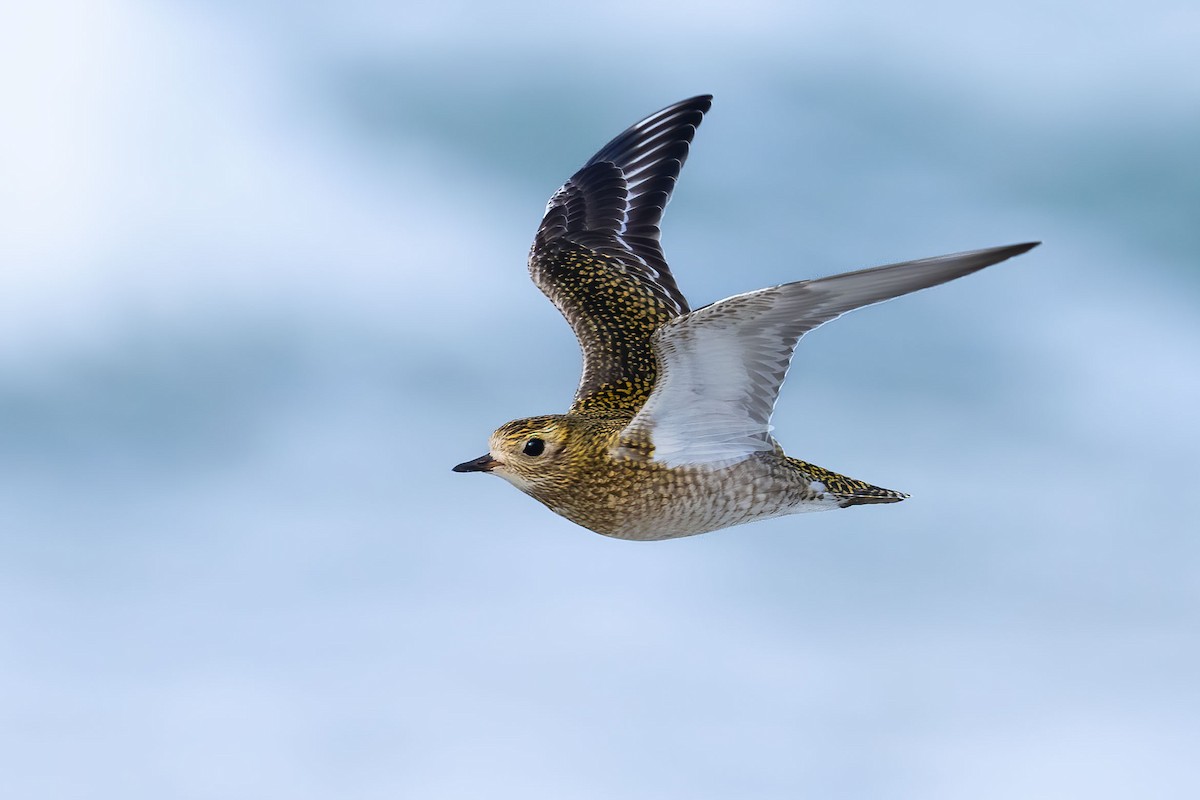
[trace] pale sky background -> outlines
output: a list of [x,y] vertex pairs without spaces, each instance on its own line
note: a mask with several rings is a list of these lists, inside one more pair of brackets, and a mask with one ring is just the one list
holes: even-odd
[[[562,800],[756,798],[1193,798],[1200,795],[1200,534],[1195,501],[1200,478],[1200,58],[1200,7],[1186,0],[1137,3],[605,3],[158,2],[54,0],[0,10],[0,797],[23,798],[558,798]],[[565,324],[526,278],[524,257],[548,195],[605,141],[648,112],[701,91],[716,94],[665,220],[664,247],[693,306],[771,284],[916,257],[1041,238],[1042,248],[968,279],[848,316],[804,339],[776,414],[777,437],[797,456],[914,495],[904,504],[786,518],[664,544],[611,541],[569,524],[497,479],[451,474],[450,466],[483,453],[490,430],[510,418],[564,410],[578,378],[578,350]]]

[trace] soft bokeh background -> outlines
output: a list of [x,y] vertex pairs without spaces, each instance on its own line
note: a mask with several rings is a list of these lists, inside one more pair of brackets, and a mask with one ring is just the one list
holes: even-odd
[[[561,3],[56,1],[6,5],[0,31],[0,796],[14,798],[1192,798],[1200,795],[1200,532],[1195,509],[1200,476],[1200,218],[1200,10],[1193,1],[954,3],[608,3],[585,10]],[[972,278],[844,318],[805,339],[779,407],[777,435],[796,455],[914,495],[904,504],[776,520],[691,539],[644,545],[601,538],[558,518],[498,480],[451,474],[449,466],[483,452],[490,429],[511,417],[563,410],[577,381],[577,349],[564,323],[525,277],[525,252],[549,193],[614,133],[669,102],[703,91],[717,95],[666,219],[666,250],[694,305],[775,283],[908,258],[1039,238],[1044,247]]]

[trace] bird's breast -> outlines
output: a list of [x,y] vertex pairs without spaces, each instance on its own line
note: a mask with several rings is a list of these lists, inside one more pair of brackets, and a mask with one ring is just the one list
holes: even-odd
[[638,540],[658,540],[698,534],[755,520],[805,511],[837,507],[835,501],[813,488],[810,480],[773,453],[758,453],[738,463],[714,468],[703,465],[667,467],[652,461],[613,458],[582,474],[555,498],[538,498],[556,512],[596,532],[618,538]]

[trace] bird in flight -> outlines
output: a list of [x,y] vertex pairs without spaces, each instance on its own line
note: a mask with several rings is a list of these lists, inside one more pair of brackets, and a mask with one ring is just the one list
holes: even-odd
[[506,422],[491,435],[488,454],[453,467],[455,472],[483,472],[498,475],[560,515],[599,534],[631,540],[659,540],[698,534],[761,519],[802,512],[901,501],[908,495],[866,483],[786,455],[771,433],[770,417],[796,345],[804,334],[851,310],[956,279],[1032,249],[1037,243],[1016,244],[917,260],[760,289],[691,310],[670,271],[660,244],[660,222],[698,126],[713,100],[707,94],[676,103],[640,121],[605,145],[551,197],[528,258],[534,282],[562,313],[578,338],[583,356],[582,376],[569,411]]

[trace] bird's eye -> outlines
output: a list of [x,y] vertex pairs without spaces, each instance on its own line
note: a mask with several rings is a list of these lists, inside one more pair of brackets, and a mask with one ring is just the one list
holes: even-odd
[[524,444],[523,452],[526,456],[535,457],[539,456],[544,452],[545,444],[544,440],[536,437],[532,437]]

